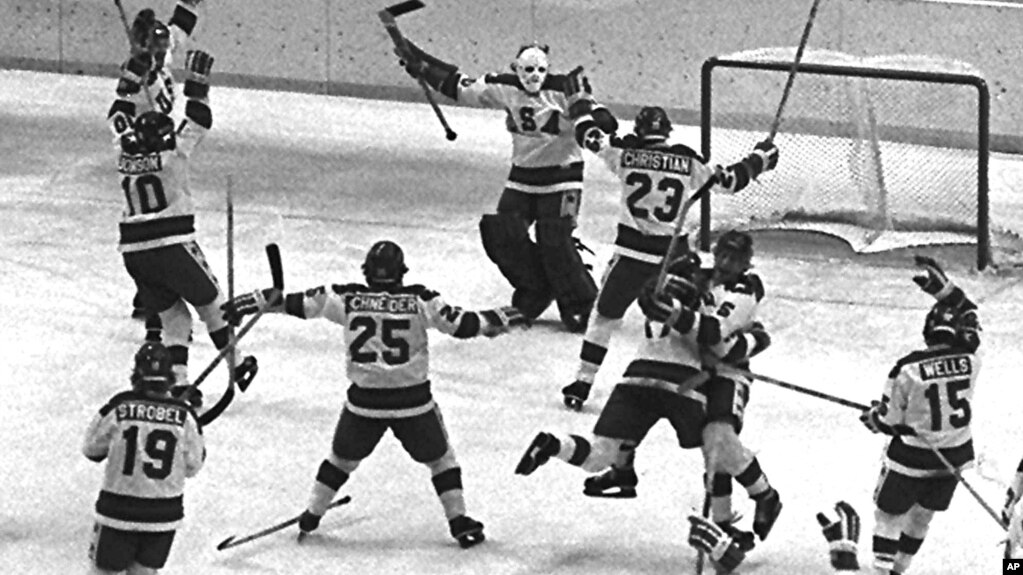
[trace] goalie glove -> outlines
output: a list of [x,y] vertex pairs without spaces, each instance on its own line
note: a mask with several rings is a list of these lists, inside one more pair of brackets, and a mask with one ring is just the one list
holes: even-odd
[[584,75],[582,66],[579,66],[566,75],[562,88],[562,90],[568,102],[567,115],[569,119],[573,121],[591,113],[594,103],[591,89],[588,78]]
[[485,325],[481,326],[480,333],[487,337],[494,337],[509,332],[511,328],[518,327],[529,328],[529,322],[519,309],[513,306],[507,306],[481,312],[480,314],[485,321]]
[[919,255],[914,255],[914,261],[915,265],[922,269],[924,273],[914,276],[913,281],[925,292],[931,295],[940,302],[951,295],[955,287],[954,283],[949,279],[937,261],[930,257]]
[[816,518],[822,529],[823,534],[829,545],[829,553],[832,566],[839,571],[858,571],[857,545],[860,534],[860,519],[854,508],[845,501],[839,501],[834,507],[838,518],[831,518],[824,512],[817,513]]
[[[266,288],[237,296],[231,300],[221,305],[224,320],[230,324],[236,326],[240,324],[243,318],[247,315],[254,314],[264,307],[269,305],[269,302],[275,300],[278,293],[275,288]],[[274,307],[279,307],[280,303],[275,303]]]
[[691,514],[688,518],[690,524],[690,529],[688,537],[689,544],[698,550],[704,552],[717,564],[719,573],[729,573],[735,570],[745,558],[745,552],[740,548],[739,544],[720,527],[706,518]]

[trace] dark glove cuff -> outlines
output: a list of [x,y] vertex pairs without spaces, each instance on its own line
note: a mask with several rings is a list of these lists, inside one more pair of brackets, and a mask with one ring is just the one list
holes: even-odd
[[855,553],[851,551],[832,550],[830,553],[831,563],[836,570],[843,571],[858,571],[859,569],[858,559]]

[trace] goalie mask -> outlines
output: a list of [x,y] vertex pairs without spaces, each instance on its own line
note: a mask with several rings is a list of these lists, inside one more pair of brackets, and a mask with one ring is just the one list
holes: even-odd
[[538,94],[548,74],[549,67],[548,54],[549,48],[545,45],[528,45],[520,48],[515,60],[510,67],[516,73],[523,87],[528,93]]
[[636,136],[643,140],[666,140],[672,130],[672,124],[666,112],[663,108],[655,106],[648,106],[642,108],[638,113],[634,121],[634,126],[633,130]]
[[400,285],[404,275],[408,270],[404,263],[404,255],[402,249],[396,243],[386,240],[375,242],[368,252],[362,267],[367,282],[370,286],[383,285]]
[[172,366],[172,357],[170,352],[162,343],[148,342],[140,347],[134,358],[134,366],[131,378],[133,388],[139,391],[162,393],[167,392],[174,381]]

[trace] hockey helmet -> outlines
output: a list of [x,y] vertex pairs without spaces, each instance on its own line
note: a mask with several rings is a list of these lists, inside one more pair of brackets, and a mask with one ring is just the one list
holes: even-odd
[[362,267],[366,280],[371,285],[391,285],[400,284],[404,275],[408,270],[404,262],[404,255],[402,249],[394,242],[387,240],[382,240],[373,244],[367,254]]
[[141,391],[166,392],[174,381],[174,375],[172,369],[172,356],[170,352],[163,344],[156,342],[147,342],[139,348],[134,357],[134,366],[131,379],[134,388]]
[[545,45],[535,44],[531,44],[520,47],[515,59],[511,65],[512,70],[516,73],[523,87],[528,93],[535,94],[539,92],[548,74],[549,66],[549,61],[548,57],[549,47]]
[[634,121],[633,133],[641,139],[648,140],[663,140],[667,138],[672,130],[672,124],[666,112],[663,108],[656,106],[647,106],[640,109]]
[[156,152],[174,148],[174,124],[171,117],[158,111],[149,111],[140,115],[136,120],[134,126],[135,140],[142,152]]
[[936,302],[928,312],[923,329],[924,342],[928,345],[945,344],[952,345],[957,339],[957,314],[953,308],[941,302]]
[[132,24],[131,33],[134,45],[139,51],[148,53],[154,57],[154,62],[157,67],[161,66],[170,47],[171,39],[170,32],[167,26],[155,17],[154,10],[147,8],[138,12]]

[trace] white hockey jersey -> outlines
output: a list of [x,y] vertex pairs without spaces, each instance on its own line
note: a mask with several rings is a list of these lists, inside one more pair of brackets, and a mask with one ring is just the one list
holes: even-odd
[[205,100],[189,99],[185,118],[176,131],[174,148],[159,152],[145,153],[125,148],[118,142],[118,168],[121,191],[125,200],[125,208],[121,216],[119,252],[132,252],[195,241],[195,210],[189,186],[189,161],[196,147],[204,137],[212,122],[211,114]]
[[566,115],[568,104],[562,90],[565,76],[552,74],[547,76],[538,94],[530,94],[524,90],[516,74],[488,74],[478,79],[458,74],[456,100],[469,106],[502,109],[506,112],[506,127],[512,136],[512,165],[505,188],[527,193],[542,194],[581,189],[583,180],[583,156],[573,136],[573,125]]
[[970,424],[972,419],[972,400],[981,364],[979,356],[964,349],[940,345],[913,352],[900,359],[892,369],[885,384],[879,421],[898,432],[902,428],[909,428],[913,433],[903,433],[892,438],[886,451],[886,466],[894,471],[914,477],[947,476],[949,471],[928,445],[938,448],[953,467],[961,468],[974,460],[974,451]]
[[286,295],[283,309],[277,310],[304,319],[322,318],[343,326],[343,343],[346,356],[346,373],[352,384],[348,389],[347,408],[358,415],[379,418],[411,417],[431,410],[434,406],[429,379],[429,354],[428,329],[435,329],[458,338],[470,338],[479,335],[493,335],[494,326],[478,313],[447,304],[438,293],[417,284],[385,290],[373,288],[360,284],[326,286]]
[[204,439],[194,412],[183,402],[170,398],[156,398],[130,390],[114,396],[103,406],[87,428],[83,449],[84,455],[92,461],[106,461],[103,485],[95,506],[98,523],[122,530],[155,532],[173,530],[179,526],[183,518],[183,496],[185,479],[195,476],[202,467],[205,457]]
[[122,63],[122,76],[117,85],[116,98],[109,109],[107,121],[115,143],[124,135],[131,132],[134,121],[138,116],[155,108],[162,113],[171,114],[175,103],[175,81],[170,68],[177,48],[183,46],[194,30],[198,17],[195,7],[187,2],[179,1],[176,5],[168,26],[170,33],[170,45],[163,65],[150,73],[140,82],[129,80],[125,70],[129,69],[130,59]]

